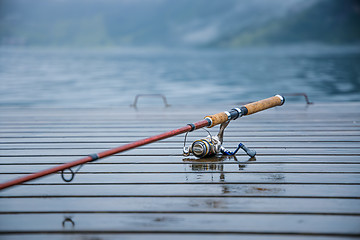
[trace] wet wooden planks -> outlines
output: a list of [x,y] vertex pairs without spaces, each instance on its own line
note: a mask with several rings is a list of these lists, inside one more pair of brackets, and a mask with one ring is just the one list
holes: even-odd
[[[236,158],[228,157],[199,160],[181,155],[184,137],[181,135],[85,165],[80,169],[73,182],[63,183],[58,173],[0,192],[0,239],[36,238],[69,239],[97,238],[102,239],[134,239],[143,238],[170,239],[196,238],[213,239],[237,239],[241,237],[248,239],[329,239],[358,238],[360,233],[360,103],[317,104],[309,106],[288,103],[283,106],[240,119],[231,123],[225,133],[225,146],[233,149],[240,141],[259,152],[255,161],[240,153]],[[129,108],[91,109],[1,108],[0,123],[0,178],[1,182],[77,159],[88,154],[98,152],[136,140],[170,130],[201,119],[206,115],[226,110],[234,106],[216,106],[211,108],[172,107],[165,109],[133,109]],[[208,135],[205,131],[199,130],[189,135],[187,144],[196,139]],[[210,131],[216,135],[217,128]]]

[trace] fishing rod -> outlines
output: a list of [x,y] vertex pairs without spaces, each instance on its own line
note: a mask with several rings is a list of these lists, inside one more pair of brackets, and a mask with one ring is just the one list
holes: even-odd
[[[212,155],[221,152],[226,155],[233,155],[234,153],[227,150],[221,146],[222,142],[223,131],[229,123],[231,121],[243,116],[248,115],[277,106],[283,105],[285,98],[280,95],[275,95],[275,96],[255,102],[247,104],[238,108],[234,108],[230,110],[207,116],[203,120],[193,123],[187,124],[186,126],[157,135],[120,146],[115,148],[98,153],[91,154],[83,158],[48,169],[37,172],[0,184],[0,190],[2,190],[32,180],[57,172],[61,172],[63,180],[69,182],[73,179],[75,173],[71,169],[72,167],[81,166],[86,163],[90,162],[132,149],[180,134],[191,132],[198,129],[206,127],[211,128],[221,123],[219,134],[215,137],[210,137],[196,141],[188,148],[184,147],[184,154],[188,155],[191,153],[200,158]],[[255,155],[255,153],[244,146],[239,145],[238,149],[241,148],[249,155]],[[65,179],[64,174],[64,170],[70,170],[73,176],[69,179]]]

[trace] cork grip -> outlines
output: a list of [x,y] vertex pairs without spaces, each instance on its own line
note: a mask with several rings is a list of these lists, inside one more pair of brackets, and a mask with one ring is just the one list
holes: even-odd
[[210,128],[214,126],[225,122],[228,121],[228,116],[225,112],[221,112],[213,115],[207,116],[204,118],[209,118],[211,119],[212,123],[209,127]]
[[247,114],[245,115],[248,115],[273,107],[282,105],[284,101],[284,99],[282,96],[278,95],[265,99],[255,102],[247,104],[243,107],[246,107],[247,111]]

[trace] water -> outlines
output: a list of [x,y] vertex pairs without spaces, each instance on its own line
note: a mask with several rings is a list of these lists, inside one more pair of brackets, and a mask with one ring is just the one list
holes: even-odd
[[[157,93],[164,94],[172,105],[212,104],[219,103],[232,103],[262,99],[276,94],[302,92],[307,93],[313,102],[360,101],[360,46],[334,47],[307,45],[301,46],[249,48],[237,50],[143,49],[61,49],[39,48],[0,48],[0,106],[78,107],[111,107],[131,104],[137,94],[150,94]],[[142,99],[139,104],[159,100]],[[304,101],[299,97],[292,97],[290,101]]]

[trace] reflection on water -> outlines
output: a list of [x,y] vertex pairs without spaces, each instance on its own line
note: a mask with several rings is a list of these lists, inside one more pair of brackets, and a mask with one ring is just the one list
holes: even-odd
[[[195,181],[200,181],[204,178],[209,179],[208,175],[211,174],[211,182],[223,183],[219,185],[214,185],[211,187],[220,187],[222,194],[233,194],[248,195],[246,194],[255,195],[271,195],[280,193],[285,191],[285,189],[278,187],[269,187],[265,184],[261,183],[257,184],[245,181],[246,182],[236,182],[232,181],[227,183],[226,180],[226,173],[229,172],[234,173],[234,171],[226,171],[223,166],[230,166],[234,164],[238,165],[238,174],[242,174],[242,171],[246,171],[246,167],[250,164],[256,161],[255,157],[250,158],[244,162],[239,162],[235,156],[220,156],[218,155],[213,157],[197,159],[198,158],[184,158],[182,162],[190,163],[186,165],[188,165],[190,169],[185,171],[197,172],[197,176]],[[284,175],[280,173],[268,175],[266,172],[264,175],[268,176],[267,179],[271,179],[275,182],[283,182],[285,178]],[[187,176],[186,177],[186,181],[190,181]],[[191,178],[191,183],[195,180]],[[219,174],[219,178],[213,178],[218,176]]]
[[[138,49],[58,49],[40,48],[28,49],[0,48],[0,106],[32,106],[63,107],[88,106],[92,107],[130,105],[137,94],[148,94],[161,93],[166,95],[171,106],[180,105],[230,103],[260,99],[276,93],[306,92],[312,101],[360,101],[360,47],[327,47],[314,45],[306,46],[247,48],[235,50]],[[295,97],[294,101],[303,99]]]
[[192,171],[223,171],[223,161],[232,157],[226,156],[212,156],[214,157],[202,158],[183,158],[183,162],[188,162],[192,164],[189,164],[189,165]]
[[[225,180],[225,177],[223,171],[224,171],[224,167],[223,160],[231,158],[228,156],[220,156],[222,157],[216,156],[211,157],[198,159],[196,158],[185,158],[184,157],[183,162],[191,162],[191,164],[186,165],[190,167],[191,171],[199,172],[197,175],[196,179],[201,179],[205,175],[201,172],[215,172],[219,173],[220,171],[220,180],[221,182]],[[212,173],[211,178],[212,183],[214,180],[214,176]],[[186,176],[186,181],[188,181],[188,179]],[[210,173],[206,173],[204,174],[208,174]]]
[[197,198],[195,199],[189,199],[188,204],[188,206],[192,208],[193,209],[225,209],[229,206],[228,205],[227,199],[217,198]]
[[[197,175],[197,179],[202,179],[203,176],[209,174],[216,173],[216,174],[220,173],[220,177],[219,178],[221,182],[225,182],[225,172],[224,168],[225,164],[229,166],[231,165],[230,163],[226,163],[224,164],[225,161],[231,161],[235,164],[237,164],[240,171],[245,169],[248,163],[250,163],[256,161],[255,157],[250,158],[245,162],[239,162],[236,156],[218,155],[214,156],[205,158],[183,158],[183,162],[190,163],[185,165],[189,166],[190,170],[194,172],[199,172]],[[210,180],[214,181],[213,174]],[[185,179],[188,181],[188,178]],[[216,178],[215,181],[217,181]]]
[[272,182],[283,182],[285,178],[285,176],[281,173],[275,173],[271,174],[266,178]]

